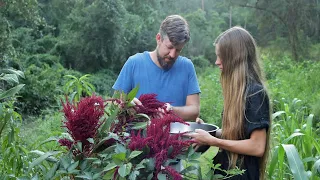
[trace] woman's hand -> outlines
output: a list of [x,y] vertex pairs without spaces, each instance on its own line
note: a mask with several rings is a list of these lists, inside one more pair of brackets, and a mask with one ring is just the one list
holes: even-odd
[[213,145],[213,147],[216,143],[218,139],[211,135],[206,131],[201,129],[196,129],[194,133],[187,134],[187,136],[192,137],[196,142],[196,143],[204,145]]

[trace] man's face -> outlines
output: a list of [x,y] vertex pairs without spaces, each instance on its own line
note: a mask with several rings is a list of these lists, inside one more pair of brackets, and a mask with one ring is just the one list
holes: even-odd
[[157,49],[156,49],[158,61],[161,67],[165,70],[167,70],[171,68],[174,64],[177,58],[182,50],[184,46],[184,44],[173,46],[173,45],[168,38],[169,37],[164,37],[162,41],[159,33],[157,36]]

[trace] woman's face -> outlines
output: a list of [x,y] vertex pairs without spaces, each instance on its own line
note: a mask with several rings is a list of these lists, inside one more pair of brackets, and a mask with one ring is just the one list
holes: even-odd
[[221,58],[220,60],[219,46],[220,45],[216,44],[215,48],[216,46],[215,51],[217,58],[215,62],[215,63],[219,68],[221,70],[221,72],[223,68]]

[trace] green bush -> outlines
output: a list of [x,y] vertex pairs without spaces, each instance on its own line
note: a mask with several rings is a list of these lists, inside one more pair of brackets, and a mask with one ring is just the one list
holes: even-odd
[[201,118],[207,123],[215,124],[221,127],[221,115],[223,106],[223,102],[222,91],[220,81],[220,70],[217,68],[207,67],[209,68],[202,69],[202,73],[198,73],[198,78],[201,91],[200,98],[201,109],[200,110],[200,118]]
[[113,95],[113,91],[112,87],[117,77],[117,75],[112,71],[108,69],[104,69],[106,70],[102,70],[96,73],[91,77],[92,83],[95,87],[96,89],[96,93],[103,96],[109,96],[109,97]]

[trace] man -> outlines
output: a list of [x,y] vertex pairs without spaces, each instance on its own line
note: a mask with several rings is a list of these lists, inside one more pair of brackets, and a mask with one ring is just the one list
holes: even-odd
[[195,71],[194,66],[190,59],[185,57],[179,56],[184,46],[190,40],[190,33],[188,24],[184,18],[178,15],[172,15],[167,17],[161,24],[159,31],[156,36],[157,48],[151,52],[146,51],[142,53],[138,53],[130,57],[129,58],[123,67],[113,87],[113,89],[127,93],[129,92],[139,84],[138,98],[142,94],[148,94],[152,93],[156,94],[159,101],[170,103],[171,104],[167,104],[167,110],[172,110],[184,120],[191,120],[195,121],[199,114],[200,107],[199,102],[199,96],[200,90]]

